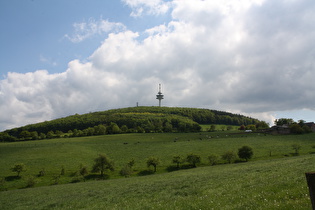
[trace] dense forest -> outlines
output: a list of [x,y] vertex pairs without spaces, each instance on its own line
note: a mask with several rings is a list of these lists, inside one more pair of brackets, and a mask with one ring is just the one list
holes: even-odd
[[61,137],[84,136],[122,133],[147,132],[198,132],[201,128],[200,124],[209,124],[242,125],[265,125],[267,124],[256,119],[241,115],[220,111],[206,109],[190,108],[166,107],[131,107],[127,108],[116,109],[79,115],[77,114],[70,116],[40,123],[27,125],[22,127],[11,129],[0,133],[0,140],[5,141],[27,140],[32,139],[39,139]]

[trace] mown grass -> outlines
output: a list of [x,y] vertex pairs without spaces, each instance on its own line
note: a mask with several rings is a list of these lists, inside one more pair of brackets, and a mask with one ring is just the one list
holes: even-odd
[[137,177],[60,185],[14,190],[0,192],[1,209],[241,209],[312,209],[308,194],[304,173],[315,169],[315,154],[276,159],[254,161],[246,163],[218,165],[178,171],[168,173]]
[[[278,136],[264,135],[255,133],[249,134],[237,134],[233,135],[227,132],[218,132],[214,133],[202,132],[200,133],[170,133],[148,134],[134,134],[112,135],[89,137],[55,139],[49,140],[6,143],[0,143],[0,150],[1,166],[0,177],[7,179],[3,188],[9,190],[26,187],[28,176],[35,176],[35,187],[51,185],[55,182],[54,178],[60,175],[62,167],[65,169],[65,174],[59,177],[58,183],[63,184],[71,182],[75,179],[74,174],[78,170],[80,165],[86,165],[90,171],[92,167],[93,161],[100,153],[107,154],[115,163],[116,171],[108,174],[111,179],[116,178],[122,178],[119,174],[120,169],[129,161],[133,158],[135,162],[133,177],[148,169],[146,165],[146,159],[152,155],[161,159],[161,163],[158,167],[157,173],[166,173],[169,166],[175,165],[171,163],[173,155],[179,155],[185,157],[192,152],[201,156],[201,166],[208,165],[207,157],[212,154],[222,155],[226,151],[231,150],[235,152],[241,147],[245,145],[252,146],[254,153],[253,161],[280,158],[287,156],[291,156],[294,151],[291,144],[297,144],[301,145],[300,156],[314,152],[315,138],[315,134]],[[22,173],[22,178],[18,178],[10,169],[15,163],[23,163],[28,167],[27,171]],[[37,177],[40,170],[45,170],[45,176]]]

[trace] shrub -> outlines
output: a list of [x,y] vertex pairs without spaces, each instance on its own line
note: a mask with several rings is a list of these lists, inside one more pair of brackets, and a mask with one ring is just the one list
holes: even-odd
[[45,169],[43,169],[39,171],[38,177],[44,176],[46,173]]
[[228,163],[232,163],[236,160],[237,156],[233,151],[229,151],[225,152],[222,156],[222,159],[228,162]]
[[128,164],[124,166],[120,171],[120,175],[126,177],[127,177],[131,176],[133,171],[132,170],[131,168]]
[[64,175],[65,173],[65,169],[63,165],[61,169],[60,175]]
[[79,173],[82,177],[85,182],[85,177],[88,173],[88,171],[87,166],[81,166],[79,170]]
[[35,177],[34,176],[30,176],[26,178],[26,186],[27,188],[34,187],[37,182]]
[[186,161],[192,165],[192,167],[197,167],[197,166],[196,164],[201,162],[201,157],[199,155],[193,154],[189,154],[188,156],[187,154]]
[[174,156],[172,160],[172,163],[174,163],[178,166],[176,167],[179,168],[181,163],[185,162],[184,161],[182,157],[180,156]]
[[209,155],[208,158],[210,165],[216,165],[219,159],[219,157],[217,155],[213,154],[211,155]]
[[253,151],[251,147],[247,146],[244,146],[238,149],[238,154],[239,158],[244,159],[247,161],[249,160],[247,159],[251,159],[253,155]]

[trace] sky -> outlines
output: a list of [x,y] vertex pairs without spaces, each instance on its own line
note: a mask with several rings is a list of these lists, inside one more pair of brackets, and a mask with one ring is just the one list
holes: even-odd
[[315,121],[315,1],[309,0],[152,0],[0,0],[0,131],[26,125],[72,115],[132,106],[157,106],[156,94],[160,83],[164,97],[161,106],[205,108],[241,114],[263,120],[272,125],[275,119],[284,118],[291,118],[295,120]]

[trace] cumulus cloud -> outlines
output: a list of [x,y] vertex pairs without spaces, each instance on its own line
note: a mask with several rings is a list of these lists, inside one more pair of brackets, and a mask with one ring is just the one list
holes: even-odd
[[[280,0],[276,2],[271,0],[243,1],[200,1],[185,1],[173,0],[172,5],[172,21],[145,30],[146,37],[139,40],[139,32],[124,30],[111,33],[86,61],[74,60],[69,62],[68,69],[59,74],[50,74],[44,70],[25,74],[9,73],[6,78],[0,81],[0,106],[1,110],[0,123],[1,129],[51,119],[76,113],[82,113],[113,108],[139,105],[158,105],[155,96],[158,90],[157,84],[162,83],[164,98],[162,105],[173,106],[200,107],[234,112],[252,116],[270,122],[275,119],[275,112],[301,109],[314,110],[315,84],[312,80],[315,76],[315,38],[314,19],[315,3],[307,0],[293,1]],[[126,4],[138,6],[146,1],[126,1]],[[151,1],[162,4],[162,1]]]
[[95,35],[99,35],[105,33],[122,31],[126,29],[125,25],[121,23],[117,22],[111,22],[107,20],[103,20],[101,17],[100,20],[95,20],[94,18],[91,18],[87,21],[85,21],[73,24],[74,31],[72,35],[65,34],[67,35],[64,36],[72,42],[76,43],[92,37]]

